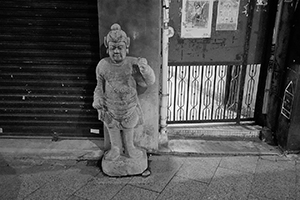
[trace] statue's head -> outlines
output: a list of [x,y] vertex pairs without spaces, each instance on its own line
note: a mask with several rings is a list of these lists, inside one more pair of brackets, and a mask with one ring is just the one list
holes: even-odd
[[119,24],[114,24],[111,26],[111,30],[104,39],[104,44],[107,49],[109,55],[113,62],[118,63],[122,62],[125,58],[129,48],[130,43],[130,39],[122,29],[121,31],[121,28]]

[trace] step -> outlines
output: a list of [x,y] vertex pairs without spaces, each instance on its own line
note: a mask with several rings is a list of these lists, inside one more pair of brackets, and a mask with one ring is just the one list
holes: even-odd
[[168,147],[161,148],[157,151],[152,153],[160,154],[164,154],[180,156],[267,156],[265,155],[272,156],[277,156],[283,154],[278,146],[272,146],[265,143],[261,141],[233,141],[225,140],[221,141],[213,140],[186,139],[176,139],[174,140],[169,140]]
[[247,123],[236,124],[234,123],[218,123],[196,124],[174,124],[168,125],[167,132],[170,140],[175,139],[192,139],[215,140],[259,140],[261,133],[262,127],[249,122]]

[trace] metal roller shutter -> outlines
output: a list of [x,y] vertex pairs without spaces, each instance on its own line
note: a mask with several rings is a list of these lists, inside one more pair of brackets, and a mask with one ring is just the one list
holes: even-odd
[[71,1],[55,0],[42,0],[38,1],[30,0],[0,0],[0,7],[0,109],[0,135],[27,136],[50,136],[54,134],[70,137],[93,136],[90,129],[99,129],[102,136],[102,124],[97,119],[97,112],[91,107],[94,88],[96,84],[95,75],[95,68],[99,59],[97,0],[75,0]]

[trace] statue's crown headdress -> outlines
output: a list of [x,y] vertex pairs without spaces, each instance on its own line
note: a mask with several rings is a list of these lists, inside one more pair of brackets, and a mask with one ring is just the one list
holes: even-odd
[[126,33],[122,30],[120,25],[116,23],[111,26],[111,30],[104,39],[104,43],[107,48],[109,42],[123,42],[125,43],[127,47],[129,47],[130,39],[131,38],[127,37]]

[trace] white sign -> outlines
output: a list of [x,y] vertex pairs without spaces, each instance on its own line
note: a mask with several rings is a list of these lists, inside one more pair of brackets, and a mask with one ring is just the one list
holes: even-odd
[[213,0],[183,0],[182,3],[182,10],[181,31],[181,37],[184,38],[207,38],[211,37],[212,14],[213,10]]
[[286,88],[284,94],[281,110],[281,114],[288,119],[290,119],[293,105],[294,93],[293,95],[294,90],[293,87],[293,83],[291,80],[290,82]]
[[219,0],[217,14],[216,30],[229,30],[227,31],[237,30],[238,20],[239,8],[240,0]]

